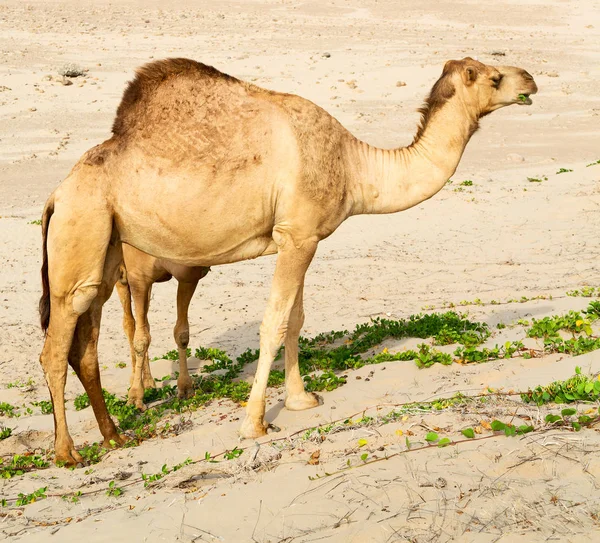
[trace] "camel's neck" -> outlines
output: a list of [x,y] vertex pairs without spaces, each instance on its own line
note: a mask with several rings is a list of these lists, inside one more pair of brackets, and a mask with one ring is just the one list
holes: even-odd
[[466,145],[477,126],[477,119],[470,116],[459,100],[451,100],[430,117],[429,121],[413,144],[404,148],[389,150],[377,149],[357,140],[349,144],[349,158],[354,163],[351,190],[353,202],[352,214],[373,214],[398,212],[409,208],[431,197],[438,192],[455,172]]

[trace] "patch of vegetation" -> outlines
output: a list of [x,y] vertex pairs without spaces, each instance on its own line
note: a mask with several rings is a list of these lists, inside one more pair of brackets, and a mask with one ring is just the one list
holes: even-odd
[[596,161],[588,164],[587,163],[586,167],[590,167],[592,166],[599,165],[600,163],[600,159]]
[[108,451],[107,449],[103,447],[98,443],[92,443],[94,444],[84,446],[83,448],[78,451],[82,457],[83,457],[87,464],[95,464],[99,462],[102,458]]
[[108,491],[107,489],[106,494],[109,497],[117,497],[122,496],[123,492],[122,488],[118,487],[115,482],[114,480],[109,483]]
[[17,407],[10,404],[6,402],[0,402],[0,415],[11,418],[13,417],[17,417],[18,415],[17,411]]
[[28,224],[41,226],[42,222],[41,219],[36,219],[38,220],[33,220],[28,222]]
[[0,441],[5,439],[9,437],[12,433],[12,428],[1,426],[0,427]]
[[15,504],[17,506],[24,506],[46,498],[47,487],[43,487],[36,490],[30,494],[19,493],[18,497]]
[[29,377],[27,381],[24,381],[20,379],[17,379],[16,381],[8,383],[6,386],[7,389],[14,388],[28,388],[34,386],[35,382],[32,377]]
[[188,458],[180,463],[170,468],[165,464],[161,467],[161,472],[154,474],[150,475],[146,474],[142,474],[142,479],[144,482],[144,487],[147,487],[150,483],[155,482],[161,479],[165,476],[180,469],[186,465],[192,463],[192,458]]
[[31,402],[31,405],[33,405],[40,408],[42,414],[52,414],[53,412],[53,406],[51,401],[45,400],[41,400],[38,402]]
[[577,366],[575,375],[564,381],[556,381],[547,385],[542,386],[538,386],[534,389],[522,394],[521,399],[527,403],[535,403],[539,406],[550,402],[559,404],[570,403],[580,401],[587,402],[591,402],[600,400],[600,380],[591,378],[581,373],[581,368]]
[[529,182],[536,183],[541,183],[542,181],[546,181],[548,180],[547,176],[542,176],[538,178],[534,177],[527,177],[527,179]]
[[572,169],[562,168],[562,167],[555,173],[558,174],[573,172],[573,170]]
[[576,297],[593,297],[595,296],[600,297],[600,288],[596,287],[587,286],[583,286],[580,290],[576,289],[571,291],[567,291],[567,296]]
[[471,180],[465,180],[460,183],[461,186],[473,186],[473,181]]
[[66,77],[72,78],[81,77],[86,74],[87,70],[75,63],[67,63],[58,70],[59,75]]
[[588,427],[600,420],[600,407],[596,412],[595,408],[592,412],[597,413],[597,416],[592,417],[587,414],[579,415],[575,418],[574,418],[577,414],[577,410],[573,408],[566,408],[561,410],[560,415],[550,414],[546,415],[545,420],[546,422],[555,426],[570,427],[576,431],[580,431],[583,427]]
[[127,364],[124,362],[119,362],[115,364],[115,368],[116,367],[120,369],[123,369],[127,367]]
[[14,455],[10,460],[6,461],[0,457],[0,479],[8,479],[16,476],[20,476],[27,472],[34,470],[47,468],[49,464],[45,458],[39,455]]

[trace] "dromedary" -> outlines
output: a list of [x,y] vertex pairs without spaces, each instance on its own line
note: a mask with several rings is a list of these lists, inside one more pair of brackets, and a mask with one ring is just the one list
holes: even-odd
[[[302,298],[305,274],[319,243],[351,215],[399,212],[425,201],[440,190],[455,170],[480,117],[509,104],[531,103],[529,96],[538,90],[531,75],[517,67],[492,67],[468,58],[447,62],[424,105],[420,127],[411,146],[392,150],[377,149],[355,138],[324,110],[302,97],[264,90],[191,60],[175,59],[154,62],[140,68],[125,92],[115,119],[112,138],[88,151],[50,197],[43,212],[43,293],[40,303],[42,327],[48,332],[41,356],[54,407],[56,460],[72,465],[81,461],[68,431],[63,397],[68,363],[74,368],[89,396],[106,445],[124,443],[108,413],[102,396],[97,357],[97,345],[102,307],[117,281],[122,241],[152,255],[187,266],[213,266],[278,253],[271,293],[260,331],[260,357],[240,435],[249,438],[266,434],[265,395],[270,366],[280,346],[285,344],[286,408],[298,411],[316,406],[319,399],[305,391],[298,367],[298,337],[304,319]],[[150,341],[145,326],[135,330],[134,348],[140,354]]]
[[[179,366],[179,375],[177,383],[179,398],[190,398],[193,394],[193,384],[189,374],[187,363],[187,349],[189,342],[189,327],[188,312],[190,303],[199,281],[208,274],[211,268],[185,266],[151,256],[127,244],[122,244],[123,262],[120,268],[120,277],[116,284],[118,293],[124,310],[123,325],[130,344],[132,370],[128,395],[129,401],[140,409],[144,409],[143,398],[145,388],[155,388],[155,383],[149,366],[148,349],[150,341],[149,321],[147,320],[152,284],[167,281],[173,277],[178,281],[177,298],[177,319],[174,331],[174,337],[178,348]],[[144,343],[138,353],[134,344],[136,327],[144,327],[148,343]],[[136,317],[134,317],[131,303],[133,299]]]

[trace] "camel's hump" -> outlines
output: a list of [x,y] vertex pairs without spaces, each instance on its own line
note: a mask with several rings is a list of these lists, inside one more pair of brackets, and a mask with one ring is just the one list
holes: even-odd
[[121,135],[126,131],[128,124],[127,117],[137,104],[152,93],[162,82],[172,77],[209,78],[226,80],[230,82],[242,82],[237,79],[222,72],[211,66],[186,58],[170,58],[150,62],[136,69],[136,75],[126,88],[116,114],[112,129],[114,135]]

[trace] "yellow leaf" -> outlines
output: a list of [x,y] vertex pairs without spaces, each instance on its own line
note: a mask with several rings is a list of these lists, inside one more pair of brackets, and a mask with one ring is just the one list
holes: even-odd
[[363,446],[367,445],[368,441],[367,440],[363,438],[358,440],[358,445],[359,447],[363,447]]
[[583,320],[577,320],[576,322],[576,326],[578,327],[582,325],[583,324]]
[[242,401],[241,400],[240,405],[243,407],[247,406],[248,401],[247,403],[247,401]]
[[404,433],[403,432],[401,429],[399,429],[395,431],[395,434],[400,437],[401,435],[402,437]]
[[403,416],[401,420],[405,422],[406,421],[410,418],[408,417],[410,416],[407,415]]
[[480,434],[484,431],[483,430],[481,426],[477,426],[474,428],[474,432],[478,434]]
[[483,419],[480,423],[480,425],[484,428],[488,430],[491,430],[491,424],[488,422],[484,420]]
[[388,349],[386,348],[384,348],[381,352],[381,354],[386,354],[388,353]]
[[595,408],[591,408],[587,410],[586,409],[585,414],[589,414],[596,413],[597,411],[597,409]]

